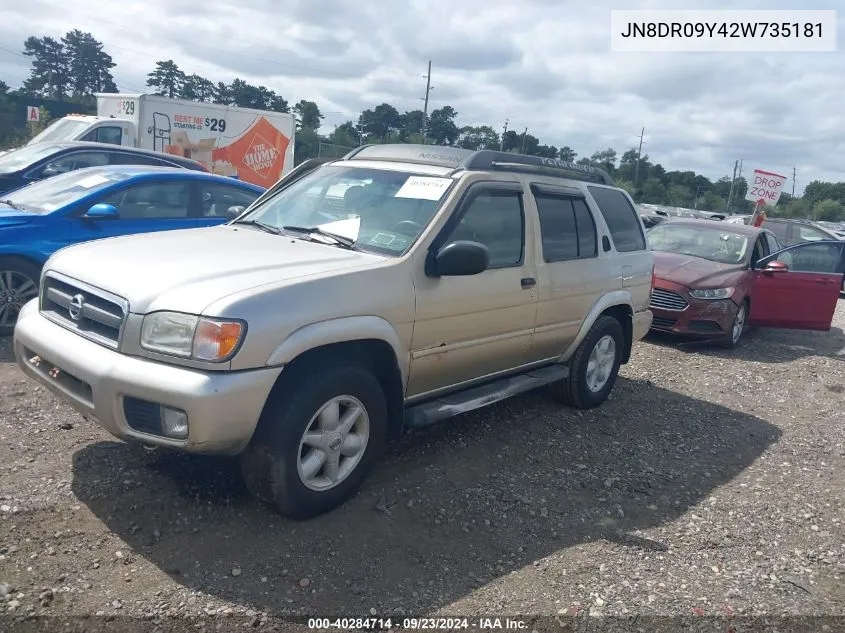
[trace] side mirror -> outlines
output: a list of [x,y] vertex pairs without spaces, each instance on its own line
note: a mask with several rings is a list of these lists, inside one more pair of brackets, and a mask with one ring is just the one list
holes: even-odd
[[235,206],[231,206],[227,209],[226,214],[227,218],[231,220],[236,218],[242,214],[247,207],[239,205]]
[[766,264],[762,271],[764,274],[771,275],[777,273],[783,273],[788,271],[789,269],[787,264],[781,261],[773,260]]
[[487,269],[489,265],[489,252],[486,246],[477,242],[469,241],[455,241],[447,244],[438,251],[434,260],[434,274],[441,276],[468,276],[480,273]]
[[99,219],[106,220],[119,218],[119,212],[117,208],[110,204],[100,203],[92,206],[83,217],[91,219]]

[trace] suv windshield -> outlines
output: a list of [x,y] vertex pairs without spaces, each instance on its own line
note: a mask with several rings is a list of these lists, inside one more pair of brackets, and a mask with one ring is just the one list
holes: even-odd
[[268,200],[238,222],[253,222],[301,236],[304,228],[315,229],[315,240],[319,232],[337,235],[352,241],[356,248],[387,255],[400,255],[409,248],[432,218],[453,182],[452,178],[420,175],[409,172],[344,165],[329,165],[315,170]]
[[649,244],[653,250],[693,256],[721,263],[736,265],[742,263],[745,259],[748,249],[748,237],[724,229],[663,223],[653,228],[648,233]]
[[86,121],[77,119],[63,118],[49,126],[29,141],[28,145],[44,142],[52,141],[75,140],[77,135],[88,127],[90,123]]
[[0,155],[0,174],[6,174],[16,172],[29,166],[37,161],[50,155],[57,150],[57,146],[53,144],[37,144],[35,145],[27,145],[4,154]]
[[73,171],[39,181],[9,193],[0,195],[0,206],[4,205],[11,206],[15,209],[33,213],[48,213],[116,183],[129,178],[132,174],[121,171],[106,170],[99,168],[87,168]]

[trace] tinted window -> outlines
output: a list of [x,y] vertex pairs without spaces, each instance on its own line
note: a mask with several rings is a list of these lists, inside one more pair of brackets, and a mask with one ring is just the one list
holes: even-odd
[[[230,220],[238,215],[258,197],[258,193],[217,184],[211,184],[201,183],[200,188],[201,215],[207,217],[224,217]],[[228,212],[231,207],[244,207],[237,212]]]
[[791,272],[824,273],[841,273],[841,245],[833,243],[811,244],[800,245],[780,253],[775,257],[765,260],[763,264],[776,259],[786,264]]
[[781,249],[781,247],[776,237],[770,233],[766,233],[765,236],[767,240],[770,253],[773,253]]
[[106,127],[101,127],[97,129],[97,138],[98,142],[119,145],[121,144],[122,136],[122,131],[120,127],[110,126]]
[[561,261],[596,256],[596,233],[592,218],[583,200],[546,194],[536,194],[536,199],[540,221],[543,255],[546,262]]
[[612,189],[590,186],[589,190],[596,202],[607,224],[617,251],[626,252],[644,250],[646,245],[641,223],[636,211],[622,192]]
[[521,193],[506,191],[481,191],[472,198],[463,217],[451,236],[451,240],[467,240],[482,243],[489,249],[490,268],[514,266],[520,264],[522,260],[524,237],[522,198]]
[[597,256],[597,233],[594,220],[591,213],[584,200],[575,198],[572,202],[574,209],[578,234],[579,252],[579,257],[583,258]]
[[185,218],[189,216],[190,187],[189,183],[162,183],[145,183],[129,187],[107,197],[99,202],[112,205],[118,209],[121,219],[135,220],[140,219]]
[[764,221],[763,227],[773,232],[781,242],[786,243],[788,239],[788,226],[785,222],[771,221]]
[[111,164],[124,165],[168,166],[172,166],[172,164],[164,162],[162,160],[142,154],[138,154],[127,152],[113,152],[110,154]]
[[108,154],[104,152],[92,151],[86,151],[82,152],[75,152],[64,155],[48,163],[41,171],[43,175],[55,175],[89,167],[98,167],[107,165],[109,162]]

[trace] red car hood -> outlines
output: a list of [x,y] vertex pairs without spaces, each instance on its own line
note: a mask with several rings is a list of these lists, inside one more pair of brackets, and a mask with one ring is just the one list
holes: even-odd
[[710,288],[735,286],[747,271],[741,265],[734,265],[724,264],[693,256],[664,252],[654,251],[654,263],[655,277],[691,288],[706,287]]

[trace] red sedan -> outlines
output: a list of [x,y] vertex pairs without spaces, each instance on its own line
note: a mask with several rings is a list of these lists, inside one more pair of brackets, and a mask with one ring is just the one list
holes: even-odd
[[653,316],[652,330],[716,340],[729,347],[736,347],[748,326],[757,326],[825,331],[830,329],[845,271],[845,241],[819,241],[782,248],[774,234],[764,229],[709,220],[673,219],[652,228],[648,233],[649,242],[655,253],[654,285],[650,305]]

